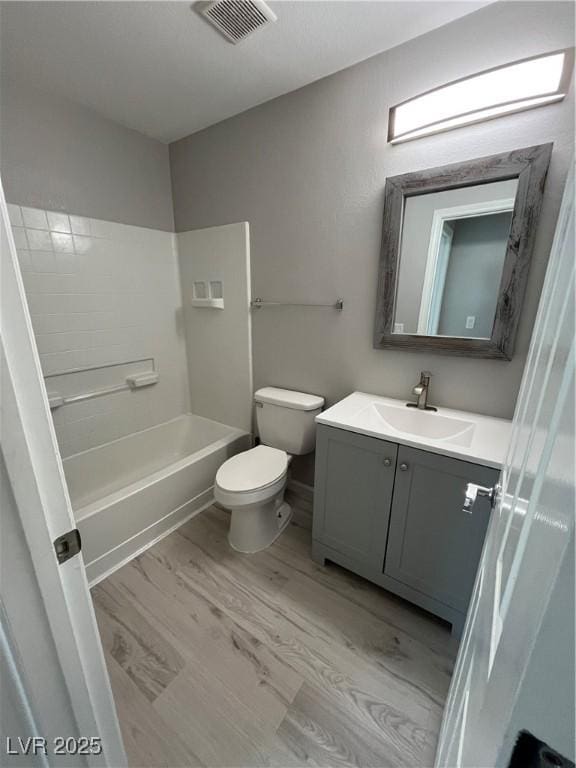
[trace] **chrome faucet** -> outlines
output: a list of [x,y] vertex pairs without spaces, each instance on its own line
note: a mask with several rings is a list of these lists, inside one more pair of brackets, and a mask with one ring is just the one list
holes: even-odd
[[407,403],[407,407],[414,407],[421,410],[436,411],[436,408],[427,404],[428,394],[430,383],[430,379],[432,374],[428,371],[422,371],[419,383],[413,388],[413,394],[417,395],[417,403]]

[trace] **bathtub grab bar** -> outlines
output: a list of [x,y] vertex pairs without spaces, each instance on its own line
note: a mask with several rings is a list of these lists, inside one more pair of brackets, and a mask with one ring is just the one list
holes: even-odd
[[151,375],[148,380],[135,383],[128,383],[128,381],[137,377],[127,377],[127,383],[125,384],[105,388],[67,397],[63,397],[57,392],[48,393],[48,397],[50,409],[53,410],[62,406],[80,402],[111,394],[122,391],[138,389],[158,383],[159,378],[156,373],[153,378]]
[[67,405],[84,401],[111,394],[118,392],[133,389],[127,384],[115,386],[68,397],[62,397],[57,393],[48,393],[48,398],[51,410]]
[[58,392],[48,392],[49,409],[54,410],[63,406],[89,400],[123,391],[132,390],[156,384],[159,380],[159,376],[156,370],[155,359],[151,357],[120,362],[67,370],[45,375],[44,380],[69,374],[88,372],[102,369],[147,362],[152,362],[152,370],[126,375],[124,383],[75,395],[63,396]]

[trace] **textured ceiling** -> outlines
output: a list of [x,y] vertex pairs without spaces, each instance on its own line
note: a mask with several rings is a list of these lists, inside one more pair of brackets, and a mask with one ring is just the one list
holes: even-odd
[[8,2],[1,5],[2,70],[11,80],[29,82],[38,88],[85,105],[115,121],[163,141],[173,141],[282,94],[289,92],[472,12],[487,4],[487,0],[448,2],[289,1],[270,3],[278,17],[277,23],[259,31],[234,47],[212,28],[185,2]]

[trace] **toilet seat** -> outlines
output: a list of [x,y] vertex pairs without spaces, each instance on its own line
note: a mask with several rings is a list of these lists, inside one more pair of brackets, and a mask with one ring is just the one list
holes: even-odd
[[288,464],[288,455],[283,451],[268,446],[260,445],[247,451],[240,453],[224,462],[219,469],[216,475],[216,483],[221,489],[230,493],[243,493],[261,490],[277,482],[286,473]]
[[287,479],[288,455],[283,451],[267,446],[261,445],[239,454],[229,459],[221,465],[216,475],[214,490],[215,500],[226,506],[237,508],[260,503],[272,498],[283,490]]

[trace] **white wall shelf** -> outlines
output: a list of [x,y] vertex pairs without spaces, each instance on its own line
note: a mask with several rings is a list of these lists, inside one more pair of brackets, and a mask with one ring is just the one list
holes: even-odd
[[224,298],[193,298],[190,302],[190,306],[201,308],[224,309]]

